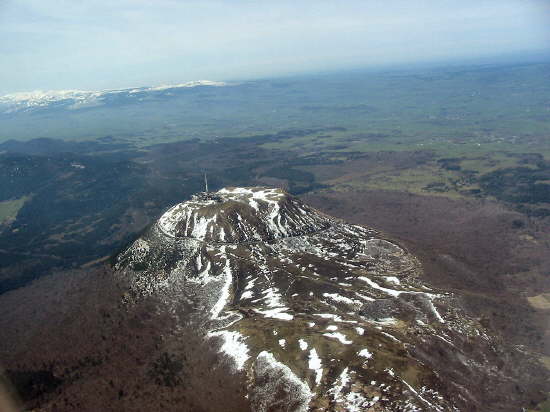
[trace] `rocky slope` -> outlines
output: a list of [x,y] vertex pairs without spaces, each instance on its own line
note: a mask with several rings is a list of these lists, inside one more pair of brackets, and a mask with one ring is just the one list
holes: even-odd
[[526,370],[532,363],[530,356],[515,348],[509,348],[461,310],[458,298],[441,290],[435,290],[421,280],[422,269],[417,259],[401,247],[368,228],[348,224],[320,213],[281,190],[257,188],[226,188],[214,193],[203,193],[171,208],[114,261],[115,276],[130,284],[124,298],[125,306],[130,307],[151,296],[161,299],[173,313],[185,313],[182,323],[192,320],[201,331],[205,345],[216,348],[231,365],[234,374],[245,374],[247,398],[253,411],[283,410],[388,411],[465,411],[516,410],[529,396],[525,389]]

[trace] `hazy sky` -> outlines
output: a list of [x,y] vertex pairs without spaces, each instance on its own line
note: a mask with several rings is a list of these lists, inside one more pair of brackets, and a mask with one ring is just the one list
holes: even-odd
[[293,0],[196,0],[0,0],[0,94],[18,91],[61,89],[99,89],[175,83],[199,79],[224,80],[275,76],[293,73],[355,67],[495,56],[548,50],[550,41],[550,1],[544,0]]

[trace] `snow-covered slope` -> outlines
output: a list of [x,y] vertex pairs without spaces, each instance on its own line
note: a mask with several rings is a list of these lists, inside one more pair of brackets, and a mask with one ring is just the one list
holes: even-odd
[[160,218],[158,226],[167,236],[183,238],[187,237],[210,242],[235,243],[275,239],[292,236],[296,236],[318,231],[329,226],[329,219],[314,213],[312,209],[305,205],[292,201],[288,195],[278,189],[262,189],[228,188],[213,194],[196,197],[190,201],[174,206]]
[[178,89],[195,87],[200,86],[225,86],[227,83],[205,80],[200,80],[180,84],[112,90],[95,91],[73,90],[60,90],[23,92],[4,95],[0,97],[0,112],[9,113],[54,105],[62,105],[69,109],[76,109],[100,105],[104,103],[106,99],[123,96],[130,98],[140,96],[147,93],[162,92]]
[[215,345],[236,371],[244,371],[248,377],[248,397],[254,410],[417,411],[482,411],[486,395],[493,385],[514,385],[514,372],[498,366],[515,355],[500,348],[497,342],[478,321],[465,316],[452,295],[424,284],[421,279],[422,268],[416,258],[401,247],[368,228],[347,224],[320,213],[279,189],[257,188],[227,188],[214,193],[203,193],[168,210],[151,229],[116,258],[117,275],[130,281],[133,292],[126,297],[128,303],[154,293],[176,309],[178,305],[187,304],[196,309],[187,315],[201,318],[205,333],[205,345]]

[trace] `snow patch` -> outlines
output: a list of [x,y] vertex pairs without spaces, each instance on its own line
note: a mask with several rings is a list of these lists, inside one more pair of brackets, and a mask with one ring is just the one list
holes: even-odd
[[264,316],[265,317],[284,320],[288,320],[289,321],[294,319],[294,316],[290,314],[283,312],[288,309],[283,307],[281,308],[277,308],[273,309],[263,310],[254,309],[254,313],[255,312]]
[[378,284],[367,277],[358,277],[358,279],[365,282],[370,286],[375,289],[379,290],[387,294],[396,297],[405,292],[403,291],[399,291],[391,289],[385,288],[379,285]]
[[399,285],[401,284],[400,280],[397,277],[393,276],[386,276],[384,277],[387,282],[392,283]]
[[323,296],[328,298],[336,302],[342,303],[355,306],[361,306],[363,302],[349,298],[335,293],[323,293]]
[[219,351],[228,355],[234,362],[236,370],[241,370],[244,366],[245,362],[249,359],[248,348],[244,342],[244,337],[237,332],[231,331],[219,331],[215,332],[208,333],[208,337],[216,336],[221,337],[224,341]]
[[315,381],[317,385],[320,383],[322,376],[323,373],[322,364],[321,360],[316,351],[315,348],[312,348],[309,353],[308,368],[316,371],[316,374]]
[[[295,404],[294,412],[307,412],[309,402],[313,395],[310,390],[307,384],[303,382],[292,372],[290,368],[282,363],[277,361],[271,353],[266,351],[261,351],[258,355],[254,364],[254,372],[257,377],[256,381],[262,382],[266,382],[266,387],[260,388],[260,401],[263,406],[267,403],[278,403],[282,400],[275,398],[280,392],[280,387],[284,388],[286,394],[291,397],[287,399]],[[264,394],[268,394],[269,399],[266,399]],[[254,400],[254,394],[250,397]]]
[[212,319],[218,318],[220,313],[226,305],[230,295],[230,290],[232,283],[232,274],[229,259],[226,259],[225,265],[223,270],[221,274],[223,284],[220,291],[220,295],[218,300],[212,308],[210,312]]
[[251,291],[250,290],[246,290],[248,291],[243,292],[241,296],[241,299],[248,299],[253,297],[253,295]]
[[333,338],[338,340],[343,344],[350,344],[354,343],[350,340],[348,340],[346,336],[341,333],[337,332],[334,332],[330,333],[325,333],[322,335],[331,338]]

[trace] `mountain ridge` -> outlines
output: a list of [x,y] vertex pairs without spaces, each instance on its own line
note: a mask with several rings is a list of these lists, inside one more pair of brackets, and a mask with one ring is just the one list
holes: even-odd
[[122,95],[129,97],[139,98],[148,93],[155,92],[169,92],[171,90],[198,87],[202,86],[213,87],[219,87],[230,85],[224,82],[207,80],[199,80],[171,85],[166,85],[117,89],[108,89],[97,91],[91,91],[74,89],[45,91],[39,90],[28,92],[20,92],[12,93],[0,96],[0,104],[5,106],[3,113],[7,114],[25,110],[31,110],[35,108],[45,107],[56,104],[62,104],[67,108],[73,110],[101,105],[106,98]]

